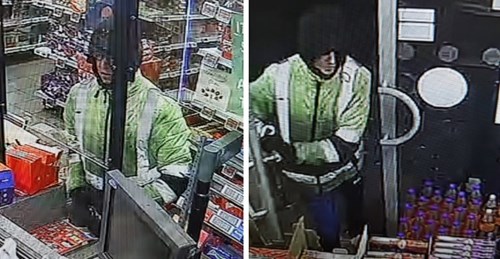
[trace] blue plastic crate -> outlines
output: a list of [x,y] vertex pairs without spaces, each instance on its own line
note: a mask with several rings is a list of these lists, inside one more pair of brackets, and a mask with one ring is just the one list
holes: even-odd
[[9,171],[4,171],[0,172],[0,206],[4,206],[12,203],[14,199],[15,193],[14,188],[15,190],[15,186],[14,177],[12,171],[8,170]]

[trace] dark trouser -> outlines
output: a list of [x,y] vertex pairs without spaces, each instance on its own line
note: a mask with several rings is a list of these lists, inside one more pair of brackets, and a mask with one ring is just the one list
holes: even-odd
[[296,186],[289,191],[294,191],[301,196],[296,202],[301,212],[305,217],[307,227],[315,230],[320,238],[320,243],[325,251],[331,251],[335,248],[340,247],[340,236],[344,233],[348,232],[352,236],[359,234],[363,228],[364,222],[362,210],[363,204],[363,189],[362,182],[358,177],[354,177],[333,190],[324,192],[318,191],[318,185],[314,188],[295,182],[292,180],[288,180],[291,186]]

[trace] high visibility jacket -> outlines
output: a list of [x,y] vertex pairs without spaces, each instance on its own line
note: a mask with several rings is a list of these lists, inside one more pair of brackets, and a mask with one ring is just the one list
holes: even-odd
[[[123,167],[122,171],[127,178],[139,175],[147,175],[151,170],[156,168],[158,172],[167,173],[181,177],[186,176],[188,165],[192,162],[189,139],[191,134],[178,104],[173,100],[163,95],[156,86],[144,77],[141,72],[137,72],[135,82],[128,83]],[[110,132],[111,102],[111,93],[99,86],[95,78],[74,85],[69,94],[64,111],[65,128],[70,135],[75,137],[80,149],[86,154],[90,154],[95,157],[97,161],[107,161],[110,151],[107,145],[114,132]],[[89,184],[98,189],[103,189],[103,176],[106,170],[93,159],[87,159],[82,156],[80,162],[74,163],[70,170],[68,185],[69,190]],[[160,195],[159,190],[167,188],[162,181],[149,184],[146,189],[154,196]]]
[[[264,122],[280,126],[280,133],[284,139],[295,147],[297,160],[296,165],[319,165],[339,162],[340,156],[338,148],[332,140],[333,137],[337,137],[348,143],[359,143],[366,127],[369,114],[369,108],[371,81],[371,72],[349,56],[336,74],[331,79],[324,79],[312,72],[299,55],[294,55],[282,63],[269,66],[259,78],[250,84],[250,106],[253,115]],[[336,179],[339,183],[355,174],[354,170],[348,170],[344,167],[335,172],[328,172],[318,178],[309,175],[305,172],[284,172],[296,181],[313,184],[322,184]],[[349,172],[341,174],[345,171]]]

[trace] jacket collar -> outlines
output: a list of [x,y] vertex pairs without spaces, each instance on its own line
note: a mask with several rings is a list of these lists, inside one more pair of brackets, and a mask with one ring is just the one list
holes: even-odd
[[311,80],[317,82],[324,83],[331,82],[337,79],[342,69],[339,69],[334,76],[328,79],[326,79],[322,78],[313,72],[309,67],[305,61],[301,58],[299,54],[293,55],[290,59],[291,62],[297,64],[297,66],[301,74],[305,75]]
[[135,79],[134,81],[129,83],[128,85],[127,94],[128,97],[132,97],[144,89],[146,85],[144,81],[147,80],[142,74],[142,73],[139,68],[135,75]]

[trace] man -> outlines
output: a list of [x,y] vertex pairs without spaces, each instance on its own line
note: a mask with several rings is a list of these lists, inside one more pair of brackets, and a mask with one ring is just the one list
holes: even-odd
[[253,115],[265,124],[272,124],[280,133],[262,138],[262,148],[268,152],[276,151],[284,158],[283,170],[285,188],[299,196],[294,199],[309,223],[318,233],[321,245],[328,251],[340,246],[341,221],[347,221],[347,227],[350,232],[359,232],[362,225],[360,215],[362,189],[357,167],[357,159],[361,138],[366,127],[369,111],[371,79],[370,72],[347,54],[352,44],[350,22],[341,10],[334,6],[318,6],[304,13],[299,22],[298,54],[291,57],[279,64],[271,64],[264,72],[250,87],[250,105]]
[[[92,65],[95,77],[77,84],[71,89],[64,112],[64,119],[67,132],[72,136],[82,151],[92,157],[77,156],[73,160],[67,185],[73,203],[70,214],[70,221],[76,225],[88,227],[93,234],[98,235],[102,209],[103,189],[103,179],[106,169],[98,163],[107,160],[109,153],[108,144],[113,135],[110,131],[111,97],[113,86],[113,62],[111,50],[114,31],[109,19],[94,30],[89,47],[89,61]],[[190,130],[187,126],[179,105],[173,100],[164,96],[140,71],[136,72],[134,82],[128,84],[124,149],[123,174],[128,177],[132,177],[155,199],[163,204],[175,201],[187,187],[188,179],[188,166],[192,160],[189,145]]]

